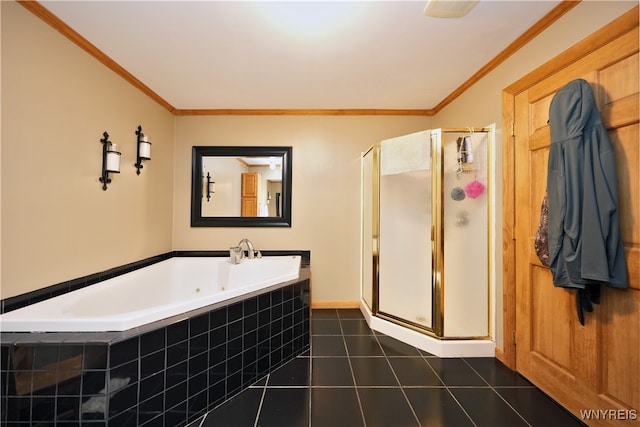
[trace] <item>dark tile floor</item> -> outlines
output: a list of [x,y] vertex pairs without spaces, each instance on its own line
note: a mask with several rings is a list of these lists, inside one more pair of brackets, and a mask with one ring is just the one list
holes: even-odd
[[271,427],[359,427],[450,426],[522,426],[567,427],[584,425],[525,379],[507,368],[494,358],[464,358],[442,359],[370,330],[359,310],[313,310],[311,352],[298,357],[211,412],[198,425],[204,427]]

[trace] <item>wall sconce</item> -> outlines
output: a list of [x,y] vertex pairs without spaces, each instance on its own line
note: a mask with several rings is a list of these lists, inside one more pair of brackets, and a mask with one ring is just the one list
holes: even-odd
[[143,168],[142,160],[149,160],[151,159],[150,155],[151,143],[146,135],[142,131],[142,127],[138,126],[137,130],[135,133],[137,136],[137,161],[135,165],[137,169],[137,174],[140,175],[140,169]]
[[207,202],[211,201],[210,200],[211,194],[215,193],[215,181],[212,180],[209,172],[207,172],[206,180],[206,192]]
[[109,141],[109,135],[105,130],[103,137],[100,141],[103,145],[102,162],[102,175],[99,179],[103,184],[103,190],[107,190],[107,184],[111,183],[111,178],[109,178],[109,173],[120,173],[120,162],[121,152],[117,151],[117,145]]

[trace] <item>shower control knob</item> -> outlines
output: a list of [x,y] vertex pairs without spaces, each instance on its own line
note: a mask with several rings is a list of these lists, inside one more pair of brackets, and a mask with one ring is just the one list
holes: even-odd
[[459,212],[456,216],[455,221],[455,225],[459,227],[462,227],[468,225],[469,221],[468,217],[466,212]]

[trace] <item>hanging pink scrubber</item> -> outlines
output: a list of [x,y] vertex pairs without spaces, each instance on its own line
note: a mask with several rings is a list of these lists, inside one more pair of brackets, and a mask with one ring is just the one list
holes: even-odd
[[480,196],[485,190],[485,185],[480,182],[481,181],[475,180],[465,186],[465,191],[467,196],[473,199],[474,199]]

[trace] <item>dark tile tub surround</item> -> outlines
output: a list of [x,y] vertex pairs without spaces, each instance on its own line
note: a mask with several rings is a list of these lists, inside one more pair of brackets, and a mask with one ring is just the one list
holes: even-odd
[[[118,426],[182,426],[192,422],[285,363],[308,350],[310,345],[310,318],[309,295],[310,290],[309,251],[262,251],[264,255],[303,254],[300,277],[277,288],[205,307],[191,312],[122,332],[42,333],[15,333],[5,332],[1,333],[0,424],[4,426]],[[140,263],[137,268],[175,256],[227,256],[226,252],[198,252],[184,251],[152,258],[149,264]],[[134,270],[128,266],[100,274],[103,279]]]

